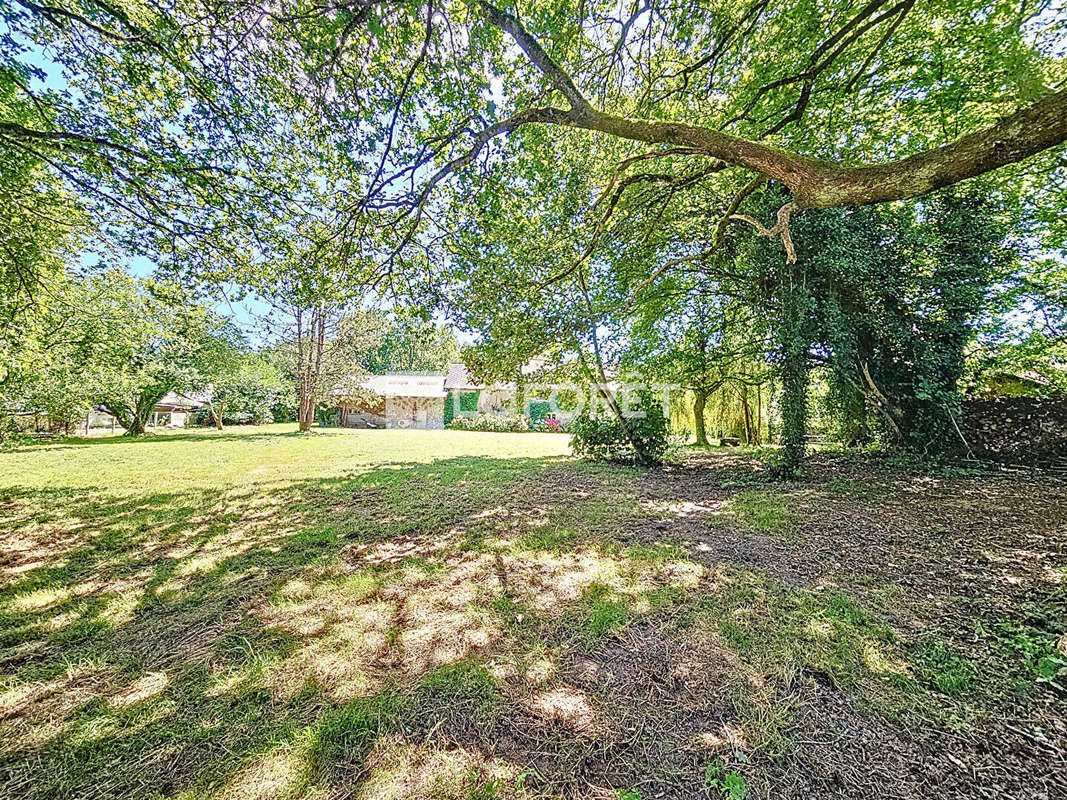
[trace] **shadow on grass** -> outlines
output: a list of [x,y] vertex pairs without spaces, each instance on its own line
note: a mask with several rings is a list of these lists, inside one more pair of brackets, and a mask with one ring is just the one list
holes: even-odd
[[[531,458],[460,457],[425,463],[395,462],[343,477],[120,496],[99,490],[15,488],[0,505],[0,794],[32,798],[75,796],[292,797],[304,794],[420,798],[518,797],[521,774],[536,794],[579,797],[641,784],[648,796],[705,796],[700,776],[712,753],[733,753],[740,739],[752,753],[785,751],[791,719],[776,694],[806,681],[837,691],[917,692],[918,681],[966,692],[976,678],[954,650],[935,641],[911,659],[881,618],[835,587],[777,580],[762,561],[795,559],[793,550],[746,548],[733,559],[712,547],[721,542],[777,541],[727,505],[738,490],[696,470],[652,473]],[[805,519],[817,508],[857,500],[850,484],[787,488],[783,509]],[[854,549],[862,545],[862,506],[842,530]],[[749,490],[750,505],[762,514],[767,498]],[[827,575],[822,554],[812,580]],[[961,496],[980,508],[979,493]],[[918,507],[910,495],[900,512]],[[872,528],[871,546],[885,538]]]
[[79,448],[107,445],[202,441],[250,441],[259,439],[292,438],[311,436],[348,435],[338,429],[313,429],[305,434],[296,430],[271,432],[235,432],[230,429],[219,430],[205,427],[197,429],[185,429],[181,432],[147,432],[140,436],[128,436],[120,434],[84,437],[58,437],[22,443],[5,448],[3,452],[27,452],[45,449]]
[[[508,543],[555,524],[549,508],[563,496],[555,459],[462,457],[425,464],[393,463],[347,477],[242,486],[224,492],[200,489],[116,497],[98,490],[13,488],[0,510],[0,665],[0,781],[5,793],[23,797],[116,796],[143,793],[249,794],[252,786],[270,777],[281,794],[337,784],[352,792],[375,771],[362,763],[380,734],[418,728],[462,735],[477,749],[489,746],[471,724],[492,705],[493,679],[472,658],[491,652],[507,634],[490,603],[501,594],[497,570],[507,572],[508,590],[548,610],[581,600],[585,588],[601,577],[597,561],[539,551],[531,559],[515,559]],[[496,785],[486,766],[491,756],[455,763],[458,785]],[[609,511],[583,489],[573,496],[572,509],[592,532]],[[439,757],[426,751],[392,759]]]

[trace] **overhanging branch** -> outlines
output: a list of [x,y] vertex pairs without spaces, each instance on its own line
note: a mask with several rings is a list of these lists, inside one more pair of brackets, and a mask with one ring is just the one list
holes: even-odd
[[945,145],[887,164],[851,167],[812,158],[697,125],[625,118],[594,109],[577,88],[573,80],[548,54],[516,18],[481,0],[477,3],[490,22],[508,33],[537,69],[569,100],[571,107],[550,119],[530,119],[517,123],[545,122],[596,131],[629,140],[688,148],[697,153],[757,172],[788,187],[794,195],[797,209],[857,206],[915,197],[1022,160],[1067,141],[1067,90],[1055,92],[986,128]]

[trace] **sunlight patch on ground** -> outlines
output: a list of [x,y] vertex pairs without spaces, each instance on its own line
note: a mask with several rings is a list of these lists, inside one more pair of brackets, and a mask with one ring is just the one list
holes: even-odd
[[513,785],[519,770],[506,762],[490,758],[456,745],[447,749],[424,744],[413,744],[395,736],[385,736],[380,739],[367,758],[368,777],[355,796],[361,800],[465,800],[469,798],[503,798],[509,786]]
[[119,693],[111,696],[108,700],[108,705],[113,709],[119,710],[127,708],[137,703],[162,693],[170,684],[170,679],[165,672],[146,673]]
[[692,501],[668,501],[649,499],[643,499],[640,503],[641,507],[647,511],[655,514],[668,515],[679,518],[708,515],[718,515],[723,513],[724,501],[717,501],[710,503],[700,503]]
[[586,693],[575,687],[560,685],[539,693],[525,700],[522,705],[535,716],[547,721],[557,721],[575,733],[587,736],[602,735],[606,732],[604,725],[598,718]]
[[[0,453],[0,486],[11,481],[13,501],[0,504],[0,694],[1,788],[39,800],[67,794],[132,797],[148,783],[187,798],[341,797],[423,800],[520,797],[519,776],[532,761],[553,771],[547,796],[612,796],[686,749],[787,759],[804,691],[840,692],[872,709],[903,708],[899,690],[927,699],[938,690],[935,652],[928,675],[889,625],[879,576],[859,581],[820,571],[782,580],[764,552],[729,558],[733,536],[755,540],[752,529],[811,512],[766,485],[726,508],[739,491],[675,482],[679,476],[558,461],[563,438],[323,434],[298,438],[272,430],[220,438],[195,432],[146,440],[46,446],[20,455],[49,480],[30,490]],[[1014,549],[983,543],[999,569],[986,585],[1004,583],[1042,555],[1033,541]],[[625,782],[577,772],[590,748],[611,755]],[[655,730],[658,750],[630,734]],[[1065,575],[1052,569],[1046,588]]]
[[[291,788],[298,784],[302,776],[304,766],[297,749],[289,745],[281,745],[261,755],[255,756],[217,795],[218,800],[273,800],[287,796]],[[305,800],[309,795],[304,794]]]
[[8,603],[8,607],[12,612],[21,613],[44,611],[68,599],[74,595],[74,589],[62,587],[50,587],[18,595]]

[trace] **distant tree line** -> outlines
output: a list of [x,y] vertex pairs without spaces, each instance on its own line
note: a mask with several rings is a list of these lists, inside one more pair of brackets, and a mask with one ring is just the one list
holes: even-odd
[[[291,324],[278,336],[254,344],[235,324],[177,283],[153,278],[140,279],[114,268],[77,275],[58,270],[49,280],[48,291],[10,319],[4,334],[11,349],[0,380],[0,422],[6,417],[5,431],[10,434],[14,415],[32,413],[48,417],[53,427],[69,433],[77,429],[94,407],[103,407],[131,437],[145,433],[157,405],[170,392],[182,393],[203,404],[202,415],[219,429],[228,421],[301,420],[302,402],[314,410],[317,404],[335,402],[332,393],[371,370],[403,369],[414,365],[441,371],[458,351],[450,330],[418,318],[409,312],[355,311],[339,316],[335,327],[311,330]],[[310,360],[305,354],[318,348],[318,357]]]

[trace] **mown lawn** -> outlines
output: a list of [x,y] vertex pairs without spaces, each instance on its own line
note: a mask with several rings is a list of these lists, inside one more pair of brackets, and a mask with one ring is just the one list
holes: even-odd
[[880,464],[822,455],[804,483],[771,484],[755,453],[688,453],[667,469],[647,471],[572,461],[565,436],[418,431],[319,431],[305,437],[274,426],[35,445],[0,454],[0,797],[391,798],[1026,797],[1067,797],[1067,702],[1067,483],[1050,477],[922,475]]

